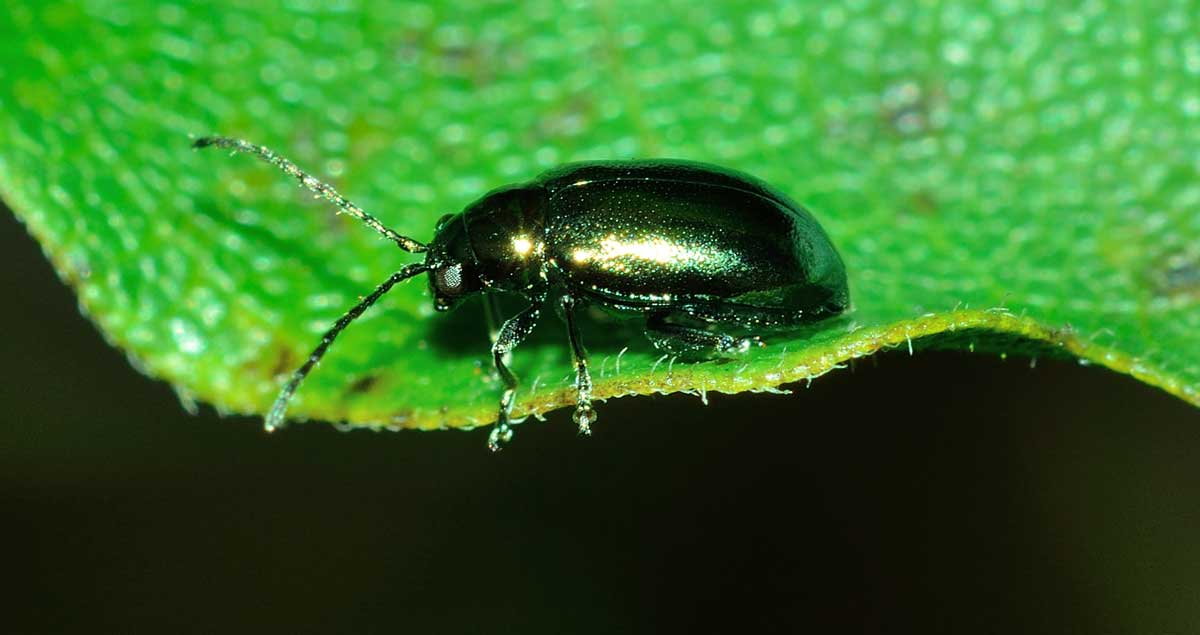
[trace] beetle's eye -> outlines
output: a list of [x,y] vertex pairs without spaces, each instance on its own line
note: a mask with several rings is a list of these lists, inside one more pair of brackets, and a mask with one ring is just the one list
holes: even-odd
[[455,263],[455,264],[444,266],[437,269],[435,273],[435,279],[438,291],[447,296],[453,296],[459,294],[463,288],[462,268],[461,264]]
[[452,218],[453,218],[454,214],[449,213],[444,215],[439,219],[435,225],[435,232],[439,230]]

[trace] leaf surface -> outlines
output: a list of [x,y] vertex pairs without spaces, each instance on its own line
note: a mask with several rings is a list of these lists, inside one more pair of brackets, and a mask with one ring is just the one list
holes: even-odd
[[[839,246],[849,271],[854,310],[844,318],[783,338],[732,362],[678,363],[659,357],[634,324],[590,320],[584,325],[599,397],[666,391],[727,392],[766,390],[816,376],[882,349],[937,346],[1037,355],[1070,355],[1123,372],[1200,405],[1200,13],[1179,2],[1093,3],[1080,10],[1003,1],[965,6],[873,1],[767,6],[736,2],[458,3],[320,7],[315,3],[209,5],[93,2],[16,3],[0,17],[0,192],[41,244],[90,317],[143,371],[171,382],[182,395],[232,412],[263,413],[281,383],[340,314],[412,258],[296,187],[294,180],[248,157],[189,151],[189,135],[228,134],[270,145],[403,234],[427,241],[437,217],[460,209],[485,192],[570,160],[664,156],[714,162],[760,176],[811,208]],[[500,387],[489,371],[487,334],[477,303],[449,315],[433,315],[423,278],[401,286],[345,333],[297,395],[293,415],[359,424],[428,428],[477,426],[493,420]],[[573,402],[569,353],[562,323],[549,317],[513,358],[523,382],[516,411],[541,413]]]

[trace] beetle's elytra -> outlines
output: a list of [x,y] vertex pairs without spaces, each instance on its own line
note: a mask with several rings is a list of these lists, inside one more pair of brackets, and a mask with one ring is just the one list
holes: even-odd
[[510,417],[517,381],[505,359],[533,328],[550,301],[562,309],[575,362],[577,402],[573,418],[585,435],[595,419],[587,357],[575,316],[578,306],[590,303],[614,312],[644,316],[647,335],[658,348],[678,353],[725,354],[743,351],[758,340],[753,332],[800,325],[838,315],[850,305],[844,264],[824,230],[805,209],[764,183],[748,175],[702,163],[673,160],[603,161],[571,164],[556,168],[526,183],[495,189],[461,211],[441,218],[428,245],[395,233],[323,183],[263,146],[225,137],[196,139],[194,148],[216,146],[257,156],[297,178],[301,184],[361,220],[407,252],[426,254],[423,262],[406,265],[340,318],[284,387],[265,420],[268,431],[282,425],[289,400],[301,382],[344,328],[399,282],[427,271],[436,310],[447,311],[469,296],[482,293],[490,324],[498,324],[495,292],[517,293],[529,301],[526,309],[502,322],[492,347],[493,363],[505,386],[489,445],[494,451],[511,438]]

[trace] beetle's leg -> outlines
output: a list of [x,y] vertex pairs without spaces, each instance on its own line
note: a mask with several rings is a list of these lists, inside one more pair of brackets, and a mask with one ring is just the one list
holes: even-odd
[[563,295],[560,301],[567,327],[575,365],[576,377],[577,403],[573,416],[573,421],[578,425],[579,433],[585,435],[591,435],[590,425],[596,420],[596,414],[591,404],[592,392],[592,382],[588,368],[587,354],[582,342],[575,316],[574,310],[577,300],[569,295]]
[[647,317],[646,334],[655,347],[668,353],[690,355],[726,355],[744,352],[754,345],[764,345],[758,336],[739,337],[717,332],[713,332],[668,321],[666,313],[654,313]]
[[294,372],[289,380],[281,390],[265,420],[265,428],[269,432],[283,426],[287,406],[299,385],[324,355],[337,337],[350,323],[359,317],[371,306],[397,283],[428,270],[428,266],[423,263],[414,263],[407,266],[392,275],[359,303],[338,319],[334,325],[323,337],[320,343],[310,354],[302,366]]
[[496,423],[489,436],[488,445],[491,450],[498,451],[512,436],[509,418],[514,402],[518,380],[507,366],[506,358],[512,350],[532,331],[538,320],[545,297],[534,298],[533,303],[524,310],[506,321],[500,331],[492,348],[492,352],[494,365],[505,386],[502,396]]

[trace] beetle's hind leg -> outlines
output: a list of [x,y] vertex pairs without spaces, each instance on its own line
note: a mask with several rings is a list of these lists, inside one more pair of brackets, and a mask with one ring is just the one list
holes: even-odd
[[655,347],[671,354],[699,358],[738,354],[746,351],[752,346],[763,346],[762,339],[756,336],[741,337],[707,330],[670,321],[671,313],[654,313],[648,316],[645,333]]
[[597,418],[592,403],[592,382],[588,368],[588,360],[586,351],[582,343],[574,311],[577,301],[571,295],[563,295],[560,300],[563,316],[566,322],[575,365],[576,377],[577,404],[573,416],[573,421],[578,425],[579,433],[583,435],[591,435],[591,425]]

